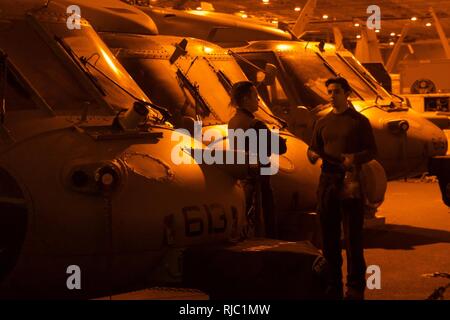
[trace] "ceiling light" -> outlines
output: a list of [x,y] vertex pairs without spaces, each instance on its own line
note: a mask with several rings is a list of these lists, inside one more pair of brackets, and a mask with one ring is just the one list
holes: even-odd
[[321,17],[324,19],[328,19],[330,17],[326,14],[325,14]]
[[359,27],[361,25],[357,22],[355,23],[354,24],[355,27]]
[[378,33],[380,32],[380,29],[376,29],[375,32]]
[[429,27],[432,25],[429,21],[427,24],[426,22],[426,26]]
[[201,11],[202,9],[202,7],[197,7],[196,10]]
[[389,43],[390,46],[394,46],[395,43],[392,41],[390,42]]
[[295,10],[297,12],[301,11],[301,7],[295,7],[294,11]]
[[397,33],[394,32],[390,33],[390,36],[395,36],[396,34]]
[[411,18],[412,21],[416,21],[417,20],[417,16],[416,18],[415,16]]
[[263,4],[269,4],[269,0],[262,0]]
[[361,38],[361,35],[357,34],[359,35],[356,35],[356,38],[359,39]]

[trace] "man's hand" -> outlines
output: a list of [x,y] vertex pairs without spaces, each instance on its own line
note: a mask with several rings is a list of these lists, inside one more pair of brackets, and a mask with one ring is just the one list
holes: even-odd
[[315,152],[309,148],[308,147],[307,153],[307,157],[311,164],[315,164],[318,160],[319,158],[320,160],[320,156]]
[[342,157],[343,159],[342,164],[346,170],[350,169],[354,164],[354,154],[343,154]]

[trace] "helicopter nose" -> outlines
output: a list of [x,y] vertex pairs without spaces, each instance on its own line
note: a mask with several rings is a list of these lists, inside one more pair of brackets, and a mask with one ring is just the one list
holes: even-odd
[[444,131],[438,128],[437,127],[433,135],[433,136],[428,142],[429,157],[435,156],[439,156],[444,155],[447,153],[448,149],[448,142],[447,137]]

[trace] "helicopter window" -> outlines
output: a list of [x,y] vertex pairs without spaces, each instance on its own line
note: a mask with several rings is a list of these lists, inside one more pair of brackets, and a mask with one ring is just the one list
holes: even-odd
[[[233,110],[230,106],[230,97],[228,91],[218,77],[216,70],[213,69],[211,63],[206,58],[198,56],[195,60],[189,59],[180,59],[177,63],[180,70],[184,76],[186,84],[191,83],[187,86],[191,94],[200,106],[205,105],[214,118],[222,122],[226,122],[233,116]],[[233,78],[228,77],[229,81],[233,81]]]
[[[62,111],[79,114],[84,106],[84,102],[92,102],[91,108],[100,108],[97,104],[65,65],[60,60],[55,58],[55,54],[44,38],[30,28],[33,26],[26,21],[17,21],[12,29],[7,32],[1,34],[0,41],[1,46],[10,58],[9,69],[12,77],[8,76],[7,91],[7,101],[6,111],[11,110],[38,108],[51,108],[53,112]],[[26,51],[22,44],[26,42]]]
[[[6,76],[5,99],[5,111],[32,110],[38,108],[26,86],[14,75],[10,68],[7,68]],[[2,72],[0,75],[2,79],[4,79],[4,75]]]
[[338,57],[333,55],[328,55],[324,57],[336,71],[343,77],[347,79],[351,86],[353,90],[356,90],[361,96],[365,100],[376,100],[376,94],[370,86],[361,79],[359,75],[352,70],[349,66]]
[[319,105],[327,103],[328,99],[328,95],[326,91],[325,82],[327,79],[334,76],[333,72],[323,62],[316,54],[303,54],[301,55],[291,55],[281,56],[280,59],[286,71],[286,75],[290,78],[302,101],[302,104],[310,108],[313,108]]
[[181,70],[177,70],[177,76],[183,87],[189,92],[190,96],[195,102],[195,116],[199,115],[202,118],[209,116],[211,112],[206,102],[201,94],[199,89],[199,85],[190,81],[187,77]]
[[[253,78],[247,75],[245,69],[243,73],[243,71],[245,64],[241,66],[236,62],[237,60],[229,58],[229,59],[218,60],[210,61],[210,64],[227,78],[230,85],[225,87],[229,96],[230,92],[231,85],[240,81],[246,81],[250,80],[254,83],[258,83],[254,80],[256,79],[256,74],[253,74]],[[279,120],[280,119],[275,118],[272,112],[267,105],[265,99],[259,91],[261,98],[259,102],[259,109],[256,113],[256,117],[263,120],[267,123],[277,126],[283,125]],[[256,70],[254,67],[252,70]]]
[[258,82],[258,90],[260,95],[268,105],[274,114],[281,116],[285,115],[289,112],[290,102],[288,97],[281,83],[278,74],[275,78],[273,83],[268,85],[261,83],[265,76],[265,73],[259,70],[256,74],[256,78]]
[[[196,118],[195,99],[174,74],[169,61],[149,58],[131,59],[125,58],[121,60],[119,55],[122,64],[127,69],[134,79],[143,90],[147,94],[151,100],[159,105],[167,107],[172,115],[171,122],[176,126],[183,116]],[[204,123],[217,123],[217,120],[211,115],[203,119]]]
[[259,84],[265,77],[265,73],[262,71],[266,63],[266,60],[255,60],[251,59],[251,63],[260,68],[259,70],[253,66],[239,59],[238,58],[238,63],[250,81],[254,83],[258,83],[257,89],[259,94],[266,104],[272,109],[273,107],[270,94],[270,91],[267,85]]
[[[106,46],[100,39],[91,26],[85,25],[81,30],[69,30],[65,23],[55,23],[39,22],[51,39],[55,39],[62,50],[72,57],[73,62],[82,70],[99,93],[100,99],[104,99],[115,111],[126,109],[132,106],[137,99],[145,101],[149,101],[145,95],[134,81],[112,54]],[[150,116],[157,116],[156,111],[151,110]],[[64,107],[63,105],[58,108]]]
[[353,56],[340,56],[355,69],[356,69],[358,73],[362,75],[366,80],[370,82],[382,99],[391,99],[390,95],[386,90],[384,87],[382,87],[380,83],[378,83],[371,73],[366,70],[365,69]]

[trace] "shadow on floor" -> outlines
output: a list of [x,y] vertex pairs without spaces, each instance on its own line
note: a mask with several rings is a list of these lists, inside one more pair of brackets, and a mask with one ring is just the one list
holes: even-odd
[[450,232],[447,231],[430,229],[415,227],[404,225],[396,225],[388,224],[381,228],[365,230],[365,243],[364,248],[398,249],[412,250],[414,246],[425,245],[439,243],[450,243]]

